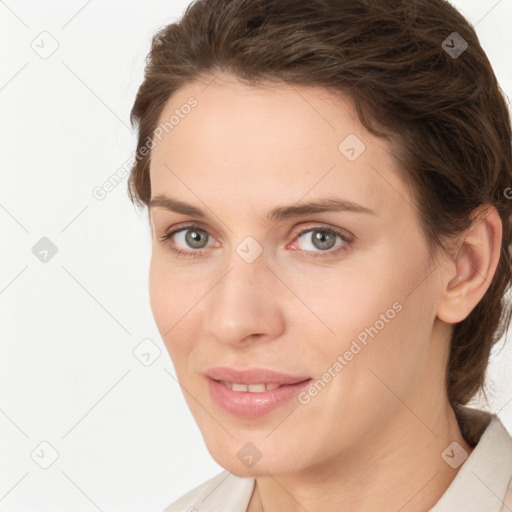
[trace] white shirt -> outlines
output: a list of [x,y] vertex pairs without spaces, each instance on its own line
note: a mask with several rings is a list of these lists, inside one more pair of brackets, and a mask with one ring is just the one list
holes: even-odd
[[[469,444],[475,447],[460,469],[448,488],[429,512],[512,512],[512,438],[498,417],[485,412],[465,407],[460,409],[467,419],[464,424],[459,423],[462,433]],[[228,471],[224,471],[195,488],[166,508],[163,512],[246,512],[255,484],[255,478],[239,478]]]

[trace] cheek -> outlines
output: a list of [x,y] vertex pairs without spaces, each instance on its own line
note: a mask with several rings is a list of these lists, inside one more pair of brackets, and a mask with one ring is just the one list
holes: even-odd
[[404,365],[415,366],[422,360],[422,355],[427,347],[435,314],[433,303],[432,290],[429,286],[427,262],[418,256],[405,259],[390,252],[387,256],[382,254],[370,264],[345,272],[340,276],[333,275],[329,292],[322,300],[322,317],[334,332],[329,345],[329,358],[332,364],[339,355],[347,354],[348,366],[365,366],[360,371],[368,378],[373,377],[367,368],[381,369],[392,379],[393,370]]
[[[169,308],[169,300],[171,300],[171,296],[165,291],[168,287],[169,283],[167,281],[166,276],[158,262],[154,252],[153,253],[151,259],[149,273],[149,296],[151,309],[156,323],[161,333],[165,328],[163,322],[166,317],[165,311]],[[167,329],[171,326],[169,325]]]
[[149,271],[149,296],[152,313],[162,339],[167,348],[172,359],[175,354],[178,345],[172,341],[177,339],[177,335],[183,327],[183,321],[180,321],[189,307],[186,307],[189,301],[187,291],[183,290],[179,280],[175,278],[176,271],[169,268],[163,263],[163,259],[159,254],[156,248],[152,254]]
[[[427,358],[435,313],[428,279],[411,293],[414,288],[425,276],[422,269],[413,270],[404,268],[402,279],[388,282],[386,288],[381,287],[370,292],[361,310],[354,308],[346,319],[350,327],[350,334],[343,339],[344,349],[352,359],[344,369],[345,383],[351,386],[355,403],[375,403],[376,397],[382,402],[396,403],[395,393],[399,396],[406,396],[415,382],[422,374]],[[350,354],[357,351],[356,355]]]
[[[301,286],[297,287],[299,294],[313,311],[318,312],[318,316],[331,330],[331,337],[339,350],[349,344],[351,340],[358,337],[364,342],[365,330],[370,329],[377,321],[377,327],[379,331],[387,329],[389,322],[393,322],[399,315],[396,310],[401,306],[394,303],[402,301],[402,294],[401,290],[405,285],[399,276],[393,274],[392,270],[379,268],[374,264],[367,264],[349,268],[341,266],[337,269],[332,269],[329,276],[311,273]],[[384,314],[384,320],[380,319]]]

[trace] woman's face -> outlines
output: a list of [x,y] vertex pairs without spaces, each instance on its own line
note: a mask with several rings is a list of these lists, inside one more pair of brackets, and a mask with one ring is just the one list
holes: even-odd
[[[221,466],[242,477],[300,471],[331,459],[374,450],[371,440],[386,428],[396,433],[422,428],[419,417],[439,399],[443,386],[447,331],[435,317],[440,294],[439,276],[428,263],[426,243],[416,211],[384,142],[364,130],[350,102],[334,98],[326,90],[283,85],[255,88],[222,78],[205,87],[202,83],[186,85],[171,97],[159,121],[172,121],[157,131],[151,159],[153,249],[150,270],[150,299],[155,321],[169,352],[186,399],[212,456]],[[231,390],[205,376],[214,367],[269,369],[310,382],[259,393],[261,386],[245,392]],[[331,210],[319,207],[300,212],[290,208],[330,200],[342,205]],[[190,205],[190,209],[177,212],[165,197]],[[268,402],[287,394],[291,395],[271,407]],[[256,402],[253,407],[235,404],[246,400]],[[263,385],[273,378],[262,376]],[[168,232],[178,231],[165,241]]]

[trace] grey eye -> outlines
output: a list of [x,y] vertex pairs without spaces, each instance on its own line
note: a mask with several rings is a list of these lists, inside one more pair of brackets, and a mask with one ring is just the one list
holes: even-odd
[[310,229],[302,233],[298,238],[299,242],[302,238],[307,244],[308,240],[313,247],[313,249],[306,247],[299,247],[302,249],[308,251],[318,249],[316,250],[325,251],[331,249],[335,246],[336,242],[336,238],[342,238],[337,233],[327,230],[314,229]]
[[206,247],[208,240],[208,236],[209,236],[207,232],[199,229],[186,228],[176,233],[175,234],[175,242],[179,245],[178,241],[183,241],[186,245],[183,249],[191,248],[196,249],[201,249]]

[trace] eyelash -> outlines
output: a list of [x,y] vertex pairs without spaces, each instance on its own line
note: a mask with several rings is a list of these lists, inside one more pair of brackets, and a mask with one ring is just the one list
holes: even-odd
[[[341,251],[346,251],[355,241],[350,239],[343,233],[333,227],[325,228],[320,227],[309,227],[304,229],[296,234],[295,238],[298,238],[304,234],[313,231],[331,234],[339,236],[344,244],[333,250],[319,251],[301,251],[306,253],[306,257],[311,258],[326,257],[338,255]],[[210,236],[206,230],[197,225],[192,224],[183,226],[168,232],[164,235],[160,237],[162,243],[170,242],[170,240],[173,235],[182,231],[191,230],[197,230],[205,233]],[[175,248],[172,243],[167,243],[171,251],[180,257],[197,257],[201,255],[201,250],[185,251]],[[322,252],[327,254],[330,256],[322,256]]]

